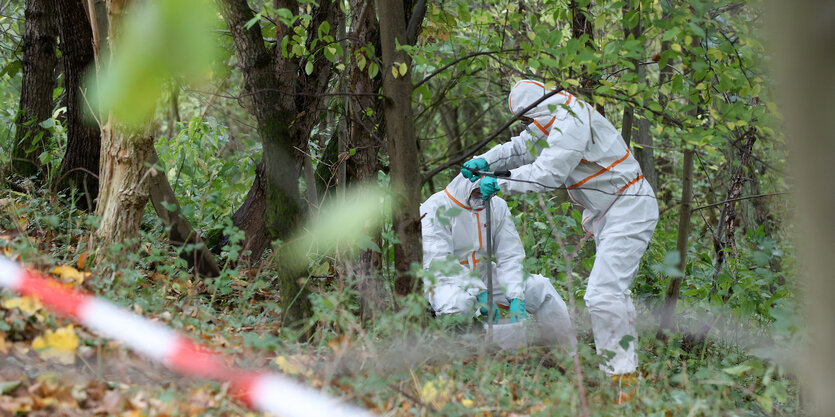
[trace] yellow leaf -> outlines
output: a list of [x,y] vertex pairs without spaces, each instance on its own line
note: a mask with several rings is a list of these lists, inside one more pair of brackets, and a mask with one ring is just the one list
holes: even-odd
[[452,382],[442,377],[434,381],[427,381],[423,386],[421,390],[421,400],[426,403],[432,404],[437,409],[442,409],[447,402],[449,401],[452,388]]
[[566,84],[574,86],[579,86],[581,85],[579,81],[575,79],[565,79],[564,82]]
[[393,65],[391,71],[394,78],[397,78],[398,76],[398,69],[396,65]]
[[5,354],[8,352],[9,347],[7,343],[3,334],[0,334],[0,353]]
[[682,50],[681,45],[676,43],[671,45],[671,49],[672,49],[677,52],[681,52]]
[[292,355],[286,356],[279,355],[274,361],[285,374],[292,375],[302,375],[308,377],[312,377],[313,373],[310,369],[311,362],[310,358],[304,355]]
[[2,303],[3,307],[7,309],[17,308],[28,315],[31,315],[44,307],[39,300],[35,298],[27,296],[21,297],[13,298],[6,300]]
[[405,75],[408,71],[408,66],[405,64],[407,63],[397,63],[400,75]]
[[32,343],[32,347],[43,359],[56,359],[63,364],[71,364],[75,362],[74,354],[79,344],[78,338],[74,331],[73,325],[69,325],[53,331],[48,329],[44,335],[36,337]]
[[465,407],[468,408],[472,408],[474,405],[474,401],[470,399],[466,398],[465,398],[461,400],[460,404]]
[[83,283],[85,274],[79,271],[75,268],[68,265],[54,267],[50,272],[51,274],[60,276],[61,279],[65,281],[70,280],[74,281],[77,286]]

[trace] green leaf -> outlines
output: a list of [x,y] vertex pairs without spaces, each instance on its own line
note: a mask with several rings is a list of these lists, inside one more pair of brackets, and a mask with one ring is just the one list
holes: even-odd
[[376,77],[378,75],[379,71],[379,67],[377,63],[372,61],[369,65],[368,73],[369,71],[369,77],[372,79]]
[[313,65],[312,61],[308,60],[305,66],[305,72],[308,76],[309,75],[313,72]]
[[738,376],[739,376],[753,368],[749,365],[745,364],[740,364],[735,366],[727,368],[724,368],[723,371],[724,372],[731,375]]

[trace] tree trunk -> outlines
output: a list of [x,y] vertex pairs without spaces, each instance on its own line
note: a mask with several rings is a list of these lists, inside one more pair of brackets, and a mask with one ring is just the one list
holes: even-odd
[[[351,22],[350,31],[352,58],[349,65],[349,75],[350,91],[357,94],[348,98],[348,145],[357,152],[346,161],[346,171],[352,175],[352,181],[359,183],[375,181],[379,165],[378,153],[380,145],[377,138],[380,132],[381,112],[382,101],[372,95],[379,92],[382,82],[382,77],[378,75],[372,79],[368,72],[368,64],[377,60],[379,55],[368,56],[372,45],[374,51],[379,51],[380,35],[372,0],[350,0]],[[381,253],[367,249],[360,254],[359,264],[355,268],[355,272],[360,278],[357,288],[361,297],[361,315],[363,319],[370,319],[383,308],[385,291],[380,275],[380,270],[382,263]],[[362,70],[358,64],[359,53],[366,60]],[[379,231],[371,239],[380,245]]]
[[93,70],[94,58],[92,30],[86,19],[85,2],[81,0],[70,0],[58,7],[59,30],[61,39],[62,64],[64,71],[67,140],[66,151],[62,161],[59,178],[63,178],[58,187],[76,189],[81,197],[80,206],[86,210],[94,211],[99,185],[98,178],[101,143],[101,131],[94,123],[86,121],[84,115],[87,106],[81,93],[82,84],[88,71]]
[[56,47],[57,29],[54,14],[55,5],[53,0],[26,0],[25,11],[25,31],[23,39],[22,81],[19,112],[16,118],[16,131],[12,166],[17,173],[23,176],[42,175],[42,165],[38,156],[46,150],[49,131],[41,127],[40,123],[51,117],[53,106],[53,90],[55,86],[55,70],[57,63]]
[[688,149],[684,151],[682,190],[682,196],[680,208],[678,231],[677,248],[680,257],[677,268],[681,275],[680,277],[675,277],[671,279],[666,292],[665,304],[661,314],[659,329],[656,336],[658,340],[666,341],[666,332],[673,329],[675,310],[679,294],[680,286],[685,273],[686,259],[688,248],[688,241],[690,228],[691,210],[691,202],[693,175],[693,166],[694,150]]
[[[246,25],[255,16],[245,0],[224,0],[220,2],[224,17],[234,39],[238,58],[244,77],[245,90],[252,98],[252,111],[257,121],[257,129],[262,141],[264,174],[262,178],[264,189],[263,217],[267,237],[271,240],[288,238],[299,226],[303,211],[298,185],[297,167],[294,156],[293,137],[289,128],[294,114],[289,114],[282,110],[294,96],[280,92],[295,91],[287,85],[291,81],[295,82],[296,70],[279,66],[266,49],[259,24],[252,25],[246,30]],[[305,273],[290,266],[300,263],[281,262],[284,256],[279,248],[276,254],[281,269],[280,288],[284,310],[283,323],[292,326],[300,325],[310,314],[310,303],[305,289],[299,283],[297,279]],[[260,202],[249,201],[249,197],[258,198],[260,193],[250,191],[245,207],[260,209]],[[279,32],[279,38],[283,37],[286,32]],[[248,211],[249,216],[256,214]]]
[[[656,173],[652,139],[649,128],[649,120],[642,116],[636,116],[632,104],[624,107],[622,135],[628,147],[634,136],[634,143],[638,145],[633,148],[633,153],[641,168],[644,176],[654,190],[657,190],[657,173]],[[640,3],[633,1],[623,7],[624,25],[624,39],[640,39],[642,32],[642,23]],[[646,80],[646,68],[640,64],[640,60],[633,58],[629,59],[635,67],[634,72],[637,76],[634,82],[644,84]],[[628,19],[632,13],[639,13],[637,24],[629,28]]]
[[[583,35],[587,35],[587,39],[584,43],[584,46],[596,49],[594,45],[594,34],[592,22],[588,18],[590,4],[582,7],[577,0],[570,0],[570,7],[572,14],[571,31],[572,29],[572,37],[579,40]],[[580,79],[581,87],[587,91],[590,91],[592,96],[595,89],[600,83],[596,80],[589,76],[588,72],[584,66],[583,71],[580,75]],[[603,104],[594,104],[596,109],[601,115],[605,115],[605,110]]]
[[[726,200],[728,202],[723,206],[713,240],[716,257],[714,268],[714,290],[718,290],[717,280],[726,256],[726,249],[736,252],[735,232],[737,223],[736,202],[731,200],[739,198],[742,194],[743,187],[749,177],[751,155],[756,138],[756,134],[752,128],[744,133],[740,139],[745,141],[740,150],[738,168],[731,178],[731,183]],[[729,294],[724,297],[726,302],[730,295]]]
[[799,226],[797,231],[800,274],[806,299],[801,303],[806,311],[805,334],[809,335],[806,346],[797,353],[801,378],[809,405],[803,411],[812,416],[830,416],[835,414],[835,398],[830,387],[835,386],[835,356],[831,353],[835,342],[832,320],[835,315],[835,282],[832,278],[835,262],[832,250],[835,246],[835,191],[829,183],[835,146],[832,134],[835,130],[835,106],[832,100],[835,90],[830,80],[835,63],[835,39],[831,22],[835,19],[835,12],[829,0],[802,0],[789,2],[772,1],[765,4],[771,8],[769,18],[770,34],[778,46],[775,62],[781,84],[781,96],[786,100],[785,112],[791,167],[793,171],[798,210],[796,218]]
[[[97,234],[102,250],[115,243],[124,244],[129,251],[135,243],[144,211],[149,198],[149,184],[147,163],[151,162],[154,149],[150,127],[143,132],[132,130],[122,125],[110,115],[101,129],[101,141],[99,198],[96,213],[101,218]],[[128,2],[107,2],[108,37],[109,53],[111,57],[117,53],[129,53],[129,51],[117,51],[115,47],[119,32],[120,19]],[[106,257],[97,255],[97,261],[102,262]],[[100,56],[97,62],[103,62]]]
[[[155,170],[150,173],[150,198],[156,212],[165,225],[169,233],[169,239],[172,245],[182,248],[180,255],[197,274],[208,277],[216,277],[220,275],[220,270],[214,257],[187,220],[182,216],[177,199],[165,173],[164,166],[159,170]],[[154,148],[150,161],[151,165],[161,165]]]
[[[397,293],[403,295],[420,290],[420,281],[409,273],[412,263],[420,262],[421,256],[419,206],[421,199],[421,180],[418,162],[419,158],[412,116],[411,102],[412,86],[410,78],[411,72],[411,57],[404,51],[396,49],[396,44],[407,44],[406,27],[406,14],[402,2],[381,0],[376,0],[377,11],[380,27],[383,65],[382,69],[387,142],[390,159],[390,173],[396,210],[393,216],[393,227],[400,242],[394,246],[395,258],[395,267],[398,275],[395,281],[395,289]],[[397,69],[403,64],[409,72],[403,73]],[[393,71],[397,71],[396,77]]]

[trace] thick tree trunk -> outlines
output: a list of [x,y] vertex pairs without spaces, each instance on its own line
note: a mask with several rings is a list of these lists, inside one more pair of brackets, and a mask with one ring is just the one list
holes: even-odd
[[[418,163],[419,158],[412,116],[411,104],[412,86],[410,79],[411,69],[411,57],[404,51],[396,49],[396,44],[407,44],[406,27],[406,13],[401,2],[382,0],[376,0],[377,12],[380,24],[383,65],[382,69],[384,98],[384,109],[386,120],[386,134],[390,159],[390,170],[392,186],[397,209],[393,216],[393,226],[399,240],[395,247],[395,267],[398,273],[395,283],[396,293],[403,295],[420,290],[420,281],[408,273],[412,264],[420,261],[421,253],[419,212],[421,181],[420,171]],[[398,71],[397,76],[392,72],[402,65],[409,71],[405,73]]]
[[[144,210],[149,198],[150,189],[146,162],[150,162],[154,151],[153,138],[149,132],[133,133],[112,119],[102,127],[102,152],[101,157],[99,199],[96,214],[101,217],[96,236],[103,249],[115,243],[127,245],[128,251],[135,244]],[[99,256],[97,261],[103,261],[105,257]]]
[[99,186],[98,173],[100,160],[101,134],[99,127],[85,120],[84,114],[87,106],[81,91],[84,79],[88,71],[94,71],[93,35],[85,13],[86,0],[69,0],[57,8],[61,41],[60,45],[64,74],[67,138],[67,148],[61,164],[60,175],[63,180],[58,186],[75,188],[81,196],[80,205],[87,210],[94,211]]
[[53,91],[55,84],[55,70],[57,63],[56,46],[57,30],[54,0],[26,0],[25,11],[25,31],[23,39],[22,81],[19,112],[16,119],[16,131],[12,166],[17,173],[23,176],[41,175],[42,166],[38,156],[46,149],[49,131],[41,127],[40,123],[52,116],[53,104]]
[[[252,97],[252,111],[256,118],[258,130],[263,145],[264,183],[264,206],[263,217],[267,236],[270,240],[285,239],[296,230],[300,223],[303,210],[299,193],[297,169],[290,126],[294,113],[284,112],[295,95],[278,93],[293,90],[297,69],[290,64],[283,66],[267,52],[259,24],[244,27],[255,16],[245,0],[221,0],[220,4],[223,11],[223,16],[234,38],[239,64],[243,70],[245,89]],[[284,257],[279,247],[276,255],[280,265],[285,264],[281,271],[280,286],[284,310],[283,323],[292,326],[299,325],[310,316],[310,304],[305,290],[297,280],[305,273],[288,266],[300,263],[281,262]],[[279,39],[285,35],[287,29],[279,25]],[[260,204],[255,203],[251,207],[260,209]],[[250,196],[257,197],[258,193],[250,192]]]
[[[197,274],[208,277],[216,277],[220,275],[220,270],[214,257],[205,245],[200,237],[187,220],[181,215],[180,206],[167,178],[164,167],[160,170],[155,170],[150,173],[150,198],[156,212],[169,231],[169,239],[172,245],[183,248],[180,255]],[[149,163],[156,165],[161,164],[154,149]]]
[[[351,0],[349,5],[351,16],[351,25],[349,29],[351,41],[350,48],[352,56],[349,66],[349,90],[357,94],[348,98],[347,118],[348,124],[348,146],[357,152],[346,161],[345,171],[351,174],[351,181],[359,183],[375,181],[379,165],[378,153],[380,145],[377,138],[382,130],[378,128],[381,120],[382,101],[373,95],[379,93],[383,79],[379,74],[374,78],[369,77],[368,64],[378,59],[379,55],[369,57],[366,53],[372,49],[367,46],[372,45],[374,51],[379,51],[380,35],[372,0]],[[361,315],[363,319],[370,319],[385,307],[385,288],[381,279],[380,269],[382,264],[381,253],[366,249],[360,255],[359,264],[355,266],[355,274],[360,277],[357,287],[361,297]],[[359,67],[357,57],[359,53],[365,58],[366,65]],[[371,239],[380,245],[380,234],[378,230]]]
[[798,223],[797,233],[799,262],[805,297],[802,305],[806,311],[805,334],[809,335],[806,346],[797,353],[801,380],[806,390],[804,412],[811,416],[830,416],[835,414],[835,395],[831,395],[835,382],[835,356],[832,351],[835,341],[832,319],[835,315],[835,282],[832,278],[835,262],[832,250],[835,246],[835,191],[830,183],[835,142],[832,137],[835,130],[835,104],[831,98],[835,95],[835,86],[830,81],[835,62],[835,39],[832,22],[835,18],[835,10],[829,0],[801,0],[789,2],[773,1],[765,3],[771,7],[770,20],[771,36],[779,47],[775,63],[779,72],[787,129],[787,141],[790,147],[790,166],[793,170],[798,209],[796,219]]
[[[130,129],[122,125],[110,115],[101,129],[100,181],[96,214],[101,217],[97,235],[102,250],[116,243],[124,244],[129,251],[135,243],[144,211],[149,199],[149,184],[147,164],[152,160],[154,140],[149,128],[143,132]],[[128,2],[107,2],[108,37],[109,55],[120,53],[130,53],[130,51],[118,51],[115,47],[118,37],[120,20]],[[97,256],[98,263],[104,261],[105,256]],[[103,62],[100,57],[97,62]]]

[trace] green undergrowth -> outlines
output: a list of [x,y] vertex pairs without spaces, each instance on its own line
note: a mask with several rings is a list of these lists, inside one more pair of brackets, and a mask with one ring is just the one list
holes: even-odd
[[[161,322],[234,358],[239,366],[286,373],[299,380],[383,415],[532,415],[537,416],[582,415],[578,376],[571,357],[561,350],[535,346],[515,352],[502,352],[485,345],[467,321],[431,318],[421,297],[392,298],[389,269],[383,268],[384,293],[372,318],[362,311],[356,278],[340,272],[343,264],[331,255],[313,255],[309,260],[313,318],[296,332],[281,324],[282,307],[288,298],[278,292],[277,267],[268,255],[257,267],[239,264],[241,234],[227,222],[225,232],[233,237],[217,259],[224,268],[220,277],[207,279],[195,276],[166,240],[164,228],[150,211],[144,216],[140,240],[111,248],[121,265],[104,262],[96,267],[90,244],[97,222],[95,217],[72,208],[65,196],[55,196],[44,190],[21,192],[0,188],[0,235],[4,252],[46,273],[56,265],[81,265],[91,272],[80,287],[138,313]],[[731,258],[729,284],[712,282],[712,255],[708,247],[692,245],[678,313],[681,328],[664,343],[656,341],[657,310],[677,258],[670,254],[675,246],[674,222],[661,221],[632,290],[639,313],[638,349],[641,366],[631,403],[613,405],[619,387],[598,368],[603,359],[595,353],[582,301],[584,281],[593,261],[593,241],[580,250],[578,260],[570,264],[560,256],[549,222],[537,211],[527,210],[515,218],[530,257],[525,266],[530,271],[551,276],[560,293],[578,303],[579,360],[589,415],[726,416],[801,415],[798,386],[786,359],[799,334],[790,272],[775,270],[776,260],[790,268],[790,249],[759,231],[740,234],[738,255]],[[43,319],[0,308],[0,325],[7,341],[24,341],[66,322],[50,315]],[[582,236],[577,225],[580,214],[567,205],[550,202],[559,224],[555,226],[571,252]],[[165,397],[178,402],[171,389],[182,393],[194,387],[176,383],[169,386],[137,385],[149,397]],[[239,415],[243,409],[228,398],[198,415]],[[90,333],[78,330],[83,347],[117,349]],[[391,265],[391,232],[383,232],[383,265]],[[526,198],[510,203],[515,211],[537,203]],[[567,294],[566,274],[571,265],[574,294]],[[221,397],[226,387],[212,382],[206,388]],[[120,383],[118,375],[109,375],[109,383]],[[68,371],[102,375],[70,367]],[[298,342],[304,333],[311,335],[307,342]],[[13,296],[5,291],[0,298],[7,300]]]

